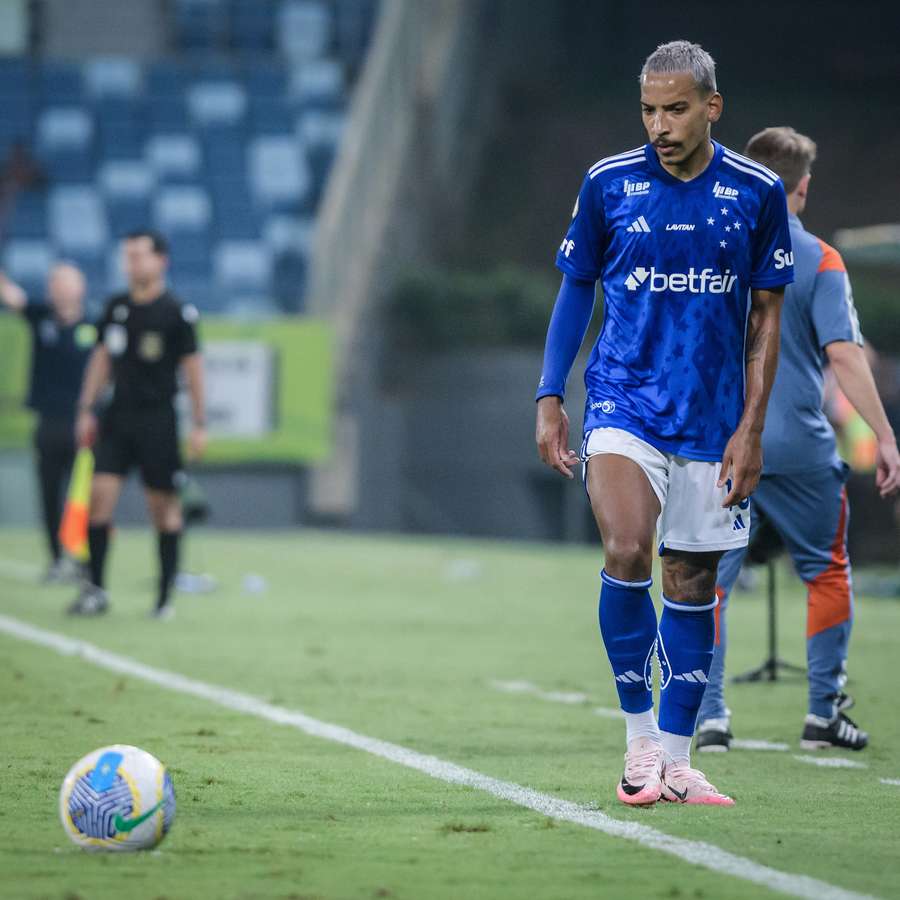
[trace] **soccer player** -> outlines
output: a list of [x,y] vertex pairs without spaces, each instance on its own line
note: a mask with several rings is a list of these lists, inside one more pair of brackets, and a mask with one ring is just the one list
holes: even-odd
[[[679,40],[658,47],[645,62],[640,75],[640,104],[648,144],[601,160],[588,169],[556,261],[564,276],[550,322],[537,398],[536,437],[542,461],[569,478],[579,458],[568,446],[568,420],[562,404],[566,381],[591,316],[596,280],[602,280],[605,320],[585,373],[587,392],[582,450],[586,488],[606,552],[599,606],[600,627],[626,721],[625,771],[616,793],[625,804],[646,805],[659,800],[732,806],[733,800],[715,789],[690,763],[690,746],[713,652],[716,570],[722,551],[747,544],[749,499],[761,470],[760,437],[777,358],[782,287],[793,279],[785,194],[776,174],[711,140],[709,131],[724,109],[711,56],[698,45]],[[662,566],[662,614],[658,624],[650,593],[654,531]],[[654,714],[651,659],[656,650],[661,672],[659,722]]]
[[[869,739],[841,710],[850,704],[840,689],[853,617],[853,595],[847,545],[848,508],[845,484],[848,469],[837,454],[835,435],[823,411],[823,362],[827,359],[842,390],[874,432],[877,440],[876,484],[885,499],[900,491],[900,458],[895,437],[883,409],[864,350],[846,269],[838,251],[805,230],[798,216],[805,208],[816,147],[812,140],[788,127],[774,127],[758,133],[747,143],[746,154],[779,174],[786,189],[796,281],[786,290],[781,335],[780,360],[763,435],[764,469],[752,506],[754,528],[767,519],[783,540],[807,589],[808,710],[800,743],[806,749],[837,747],[861,751]],[[728,750],[731,741],[730,720],[723,695],[726,637],[725,608],[746,552],[743,548],[725,554],[718,569],[719,616],[716,652],[700,715],[696,746],[702,750]]]
[[[206,445],[202,367],[195,328],[197,309],[183,304],[166,288],[167,244],[161,235],[152,231],[136,231],[123,240],[124,267],[128,280],[128,292],[110,298],[98,327],[97,344],[90,359],[81,390],[76,435],[80,445],[96,444],[89,519],[90,582],[68,609],[71,614],[94,615],[106,612],[108,605],[104,576],[111,521],[126,473],[135,465],[140,469],[149,513],[157,531],[160,572],[155,616],[164,620],[174,614],[170,591],[177,569],[182,517],[177,485],[182,467],[174,403],[179,368],[184,374],[191,398],[193,425],[189,441],[190,457],[198,458]],[[102,391],[111,377],[113,398],[98,420],[96,409]]]
[[59,263],[51,269],[47,282],[48,303],[29,301],[24,290],[0,271],[0,300],[8,309],[23,315],[31,329],[32,345],[30,386],[26,405],[37,414],[34,442],[42,505],[42,514],[50,557],[50,563],[43,580],[49,583],[69,581],[77,577],[78,569],[62,552],[58,535],[64,496],[75,453],[74,427],[79,387],[95,338],[95,328],[85,319],[83,304],[86,286],[83,273],[71,263]]

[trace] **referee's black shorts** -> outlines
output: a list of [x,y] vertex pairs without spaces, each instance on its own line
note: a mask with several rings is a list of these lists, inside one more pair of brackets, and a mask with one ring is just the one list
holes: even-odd
[[150,489],[168,492],[175,492],[177,477],[182,468],[176,414],[172,407],[141,410],[124,410],[112,406],[101,417],[95,456],[95,473],[126,476],[132,467],[138,467],[143,484]]

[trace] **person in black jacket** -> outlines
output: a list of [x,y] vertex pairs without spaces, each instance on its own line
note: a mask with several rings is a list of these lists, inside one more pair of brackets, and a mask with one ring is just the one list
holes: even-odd
[[95,342],[96,330],[85,318],[83,304],[86,286],[83,273],[71,263],[59,263],[50,270],[47,285],[47,301],[30,301],[23,289],[0,271],[0,300],[8,309],[22,315],[30,328],[32,344],[30,385],[26,405],[36,413],[34,440],[36,464],[42,502],[42,514],[51,561],[43,580],[49,583],[72,580],[78,575],[78,568],[62,551],[58,535],[64,498],[75,453],[75,420],[79,388],[85,367]]

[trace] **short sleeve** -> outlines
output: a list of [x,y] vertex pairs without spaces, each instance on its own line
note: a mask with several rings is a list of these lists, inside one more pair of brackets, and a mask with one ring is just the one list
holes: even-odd
[[785,285],[794,281],[793,258],[785,193],[782,182],[778,180],[768,191],[761,207],[752,245],[752,264],[750,286],[754,289],[763,289]]
[[586,175],[576,200],[568,230],[556,255],[556,265],[562,272],[579,280],[595,282],[602,273],[602,263],[606,234],[605,218],[603,213],[602,202],[598,197],[599,187]]
[[814,281],[811,305],[811,315],[818,343],[821,349],[833,341],[847,341],[862,345],[863,341],[853,299],[850,281],[840,253],[819,239],[822,255]]
[[180,358],[196,353],[199,347],[196,324],[199,318],[199,312],[193,304],[185,304],[180,307],[176,328],[174,344],[176,356]]

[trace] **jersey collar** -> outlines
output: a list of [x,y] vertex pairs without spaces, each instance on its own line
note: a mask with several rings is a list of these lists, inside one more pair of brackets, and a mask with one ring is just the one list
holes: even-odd
[[652,144],[645,144],[645,159],[657,178],[667,183],[685,190],[690,190],[706,185],[713,177],[719,168],[723,154],[723,146],[717,142],[713,140],[714,153],[706,168],[698,175],[688,181],[683,181],[670,174],[660,163]]

